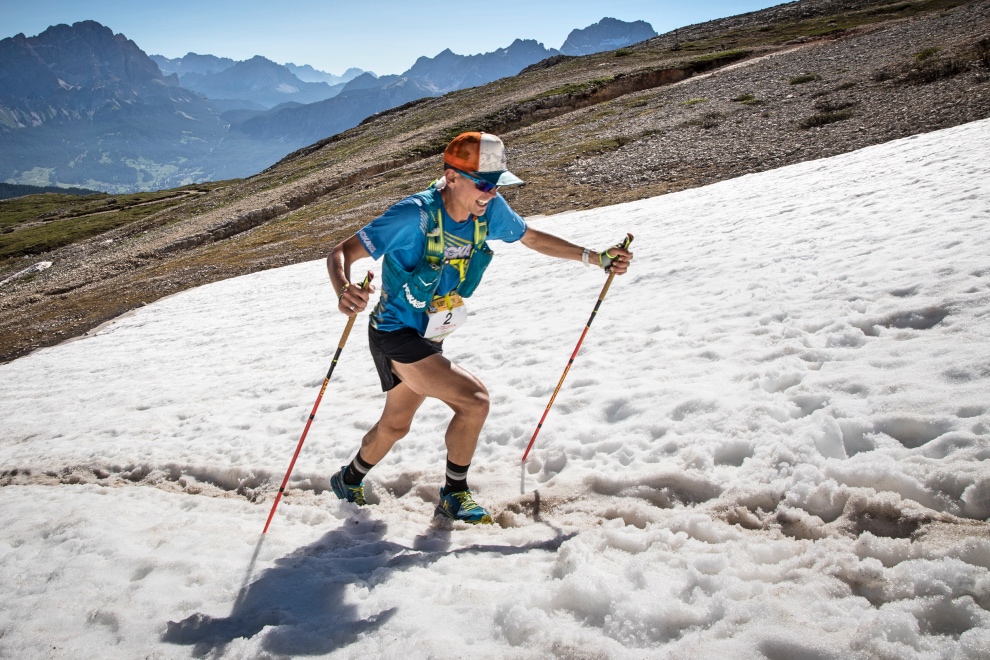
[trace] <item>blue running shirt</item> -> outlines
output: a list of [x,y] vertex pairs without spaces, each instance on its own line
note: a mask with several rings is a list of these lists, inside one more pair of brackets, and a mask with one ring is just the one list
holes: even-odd
[[[388,253],[409,273],[423,260],[426,250],[426,221],[420,205],[410,196],[390,208],[383,214],[357,232],[358,238],[376,261]],[[371,317],[371,326],[381,331],[393,331],[407,327],[415,329],[422,335],[428,325],[426,312],[414,309],[398,300],[394,292],[384,292]],[[512,210],[500,194],[488,203],[485,216],[488,224],[487,240],[500,240],[508,243],[518,241],[528,229],[525,220]],[[464,222],[456,222],[447,213],[441,200],[440,205],[443,215],[445,258],[462,258],[470,254],[474,240],[475,224],[473,216]],[[454,289],[461,281],[456,267],[446,265],[436,295],[443,295]]]

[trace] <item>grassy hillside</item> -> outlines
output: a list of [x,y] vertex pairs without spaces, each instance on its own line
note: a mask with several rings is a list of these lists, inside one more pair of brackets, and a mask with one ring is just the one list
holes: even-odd
[[155,192],[115,195],[96,193],[84,196],[56,193],[36,194],[0,201],[0,263],[16,258],[43,254],[132,223],[178,205],[192,197],[225,186],[224,182],[214,182]]
[[[510,149],[510,165],[529,185],[504,193],[523,215],[554,213],[654,196],[990,116],[990,1],[939,0],[895,2],[808,0],[678,30],[625,49],[579,58],[555,58],[488,85],[420,100],[370,118],[359,126],[298,151],[252,178],[160,192],[143,202],[107,204],[106,208],[36,207],[37,214],[0,204],[0,243],[0,281],[44,258],[54,267],[29,279],[12,279],[0,288],[0,358],[6,360],[83,332],[138,305],[193,286],[231,276],[324,256],[329,247],[402,197],[423,188],[440,172],[442,150],[451,137],[466,129],[499,133]],[[621,236],[626,228],[614,228],[602,237]],[[57,221],[42,216],[58,209]]]
[[30,195],[52,193],[82,196],[90,195],[99,193],[99,191],[87,189],[70,187],[38,186],[4,183],[0,183],[0,199],[6,199]]

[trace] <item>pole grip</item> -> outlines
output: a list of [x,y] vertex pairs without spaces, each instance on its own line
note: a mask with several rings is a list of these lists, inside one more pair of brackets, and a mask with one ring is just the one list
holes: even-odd
[[[356,313],[351,315],[345,327],[337,348],[342,349],[348,338],[354,324],[357,315]],[[368,271],[366,276],[360,286],[361,289],[366,289],[373,279],[375,275],[370,271]]]
[[[628,248],[634,238],[632,234],[628,233],[621,243],[616,245],[616,247],[620,247],[624,249]],[[605,269],[611,276],[611,266]],[[609,279],[606,285],[610,284],[612,279]],[[607,285],[605,291],[607,292]],[[606,255],[608,250],[606,249]]]

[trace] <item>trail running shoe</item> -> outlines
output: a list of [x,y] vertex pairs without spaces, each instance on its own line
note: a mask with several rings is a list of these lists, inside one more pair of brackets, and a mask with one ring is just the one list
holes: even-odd
[[354,503],[363,507],[366,503],[364,493],[363,481],[357,485],[350,485],[344,482],[343,476],[347,468],[345,464],[340,471],[331,476],[330,483],[333,491],[339,499]]
[[435,511],[435,515],[442,515],[451,519],[472,524],[493,524],[493,520],[487,511],[474,501],[470,490],[452,492],[446,495],[441,488],[440,495],[440,501]]

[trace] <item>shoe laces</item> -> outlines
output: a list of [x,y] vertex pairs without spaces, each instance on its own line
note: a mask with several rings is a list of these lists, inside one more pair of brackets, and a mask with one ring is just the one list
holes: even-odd
[[462,491],[451,493],[450,496],[456,498],[460,505],[460,510],[467,511],[477,510],[482,508],[473,500],[472,493],[468,490],[466,491]]
[[364,506],[366,503],[364,495],[364,491],[363,484],[356,485],[358,486],[345,485],[348,489],[354,496],[354,503],[360,506]]

